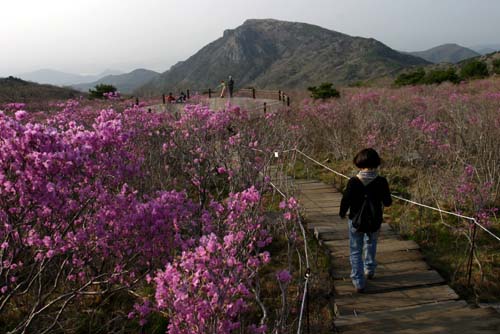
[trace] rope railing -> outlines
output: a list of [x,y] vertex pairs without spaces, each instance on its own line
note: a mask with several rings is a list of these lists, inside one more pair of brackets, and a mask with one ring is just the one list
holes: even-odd
[[[290,95],[281,90],[267,90],[252,88],[242,88],[234,92],[233,97],[247,97],[255,99],[259,98],[263,98],[263,94],[267,99],[277,99],[278,101],[282,101],[283,105],[290,106],[291,100]],[[208,95],[208,98],[216,98],[220,96],[220,92],[221,88],[208,88],[202,91],[202,95]],[[229,94],[226,86],[226,90],[225,94]]]
[[[445,210],[418,202],[393,194],[391,194],[392,197],[403,202],[423,208],[424,208],[447,215],[452,216],[469,221],[472,225],[472,229],[471,234],[468,238],[470,247],[467,251],[466,269],[467,285],[470,289],[472,281],[473,264],[476,257],[477,239],[478,229],[486,232],[488,236],[500,242],[500,237],[480,223],[478,222],[476,218]],[[277,156],[281,153],[296,152],[313,163],[341,177],[341,184],[343,179],[349,179],[349,177],[329,167],[300,150],[296,148],[288,150],[279,152],[275,152],[275,156]]]
[[[309,247],[306,232],[300,215],[299,208],[296,208],[295,211],[298,225],[301,231],[302,236],[304,243],[304,252],[305,262],[306,268],[304,276],[304,292],[303,292],[300,304],[300,310],[297,328],[297,334],[301,334],[302,330],[304,317],[304,313],[306,313],[307,319],[307,333],[310,333],[309,322],[309,280],[311,276],[311,272],[309,250],[308,252]],[[269,180],[269,184],[284,200],[288,200],[290,198],[288,194],[286,194],[286,190],[282,190],[280,186]],[[252,148],[253,151],[258,152],[269,157],[268,163],[270,164],[274,159],[278,157],[275,152],[273,153],[265,151],[260,149]]]
[[[297,334],[302,333],[302,325],[305,307],[307,302],[308,296],[308,284],[311,272],[309,260],[308,247],[306,232],[302,222],[300,216],[298,209],[296,209],[297,218],[304,242],[304,247],[306,267],[306,271],[304,277],[304,292],[302,296],[297,330]],[[289,197],[277,187],[273,182],[268,182],[286,201]]]
[[[477,221],[476,218],[467,216],[452,212],[444,210],[421,203],[404,198],[393,194],[391,194],[392,197],[399,200],[418,206],[422,207],[439,212],[445,214],[451,215],[460,218],[465,219],[470,221],[478,227],[482,229],[492,237],[498,241],[500,241],[500,237],[496,235]],[[349,177],[339,172],[332,169],[313,158],[301,151],[297,149],[291,149],[305,157],[316,164],[346,179],[349,179]]]

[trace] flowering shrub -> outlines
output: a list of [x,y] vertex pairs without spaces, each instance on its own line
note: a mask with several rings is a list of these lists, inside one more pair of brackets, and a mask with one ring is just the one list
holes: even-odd
[[[262,152],[269,151],[281,138],[268,129],[279,121],[280,117],[256,118],[234,106],[217,113],[201,105],[188,105],[180,116],[148,112],[140,106],[132,105],[112,93],[107,101],[88,102],[76,100],[53,104],[49,115],[29,110],[25,104],[8,104],[0,114],[0,312],[9,317],[0,319],[14,334],[33,329],[51,331],[57,326],[64,327],[75,321],[70,315],[83,305],[95,309],[101,307],[92,300],[97,296],[107,298],[125,292],[136,300],[124,317],[119,309],[113,310],[116,326],[123,326],[118,319],[137,319],[144,326],[152,313],[162,314],[168,320],[168,333],[229,333],[240,327],[241,318],[255,303],[254,285],[260,267],[270,261],[270,254],[264,249],[273,241],[262,217],[262,194],[265,184],[260,173],[266,165]],[[247,323],[248,332],[265,332],[266,324]],[[152,294],[144,292],[151,288],[156,291]]]
[[[430,184],[435,186],[432,193],[442,195],[437,199],[453,207],[449,193],[444,191],[443,184],[456,184],[466,164],[474,166],[477,176],[469,181],[475,184],[474,189],[483,188],[484,207],[499,207],[500,171],[496,166],[500,160],[500,151],[494,148],[500,145],[500,123],[499,119],[500,101],[496,96],[500,90],[499,80],[492,79],[454,85],[446,84],[436,87],[408,87],[396,89],[380,88],[346,89],[341,100],[322,102],[305,101],[299,109],[295,110],[293,123],[300,124],[302,146],[310,148],[309,152],[325,153],[339,161],[350,160],[361,147],[375,147],[384,158],[384,167],[391,169],[410,168],[418,170],[418,178],[423,185],[415,184],[415,190]],[[473,215],[476,211],[476,207],[470,203],[460,210]]]

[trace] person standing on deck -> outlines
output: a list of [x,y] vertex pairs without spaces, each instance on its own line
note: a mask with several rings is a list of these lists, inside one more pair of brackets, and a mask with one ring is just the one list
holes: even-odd
[[221,88],[220,98],[224,98],[226,89],[226,84],[223,79],[220,84],[216,87],[216,89]]
[[340,217],[344,219],[349,209],[348,221],[351,271],[351,276],[352,282],[358,293],[364,292],[366,284],[366,278],[373,279],[377,265],[376,258],[377,241],[383,216],[383,206],[390,206],[392,202],[391,194],[389,188],[386,178],[379,176],[377,170],[381,163],[381,160],[377,152],[371,148],[361,150],[354,158],[353,162],[360,170],[358,174],[349,180],[342,198],[339,213]]
[[228,83],[229,97],[231,98],[233,97],[234,81],[231,75],[230,74]]

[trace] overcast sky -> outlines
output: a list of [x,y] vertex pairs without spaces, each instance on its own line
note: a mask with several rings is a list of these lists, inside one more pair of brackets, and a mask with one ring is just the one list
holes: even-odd
[[185,59],[210,42],[220,37],[225,29],[234,29],[249,18],[269,18],[310,23],[351,35],[376,38],[394,49],[409,51],[423,50],[440,44],[453,42],[466,46],[482,44],[500,43],[500,0],[494,0],[224,0],[63,0],[2,0],[0,6],[2,14],[0,21],[0,77],[45,68],[49,68],[77,73],[96,73],[108,68],[126,71],[141,67],[163,72],[176,62]]

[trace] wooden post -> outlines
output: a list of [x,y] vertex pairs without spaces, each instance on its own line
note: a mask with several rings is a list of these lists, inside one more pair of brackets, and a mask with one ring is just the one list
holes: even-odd
[[288,95],[286,101],[288,108],[290,105],[290,98]]
[[208,91],[208,95],[210,99],[211,97],[211,90],[209,87]]
[[162,100],[163,104],[166,104],[165,94],[162,94]]
[[256,97],[256,93],[255,88],[252,88],[252,96],[254,100]]
[[190,99],[190,91],[191,90],[187,89],[187,99]]
[[264,113],[266,113],[267,109],[267,104],[265,101],[263,104]]
[[282,94],[281,90],[278,91],[278,97],[280,102],[282,99],[281,93]]
[[138,97],[136,97],[135,102],[136,105],[139,105],[139,101]]

